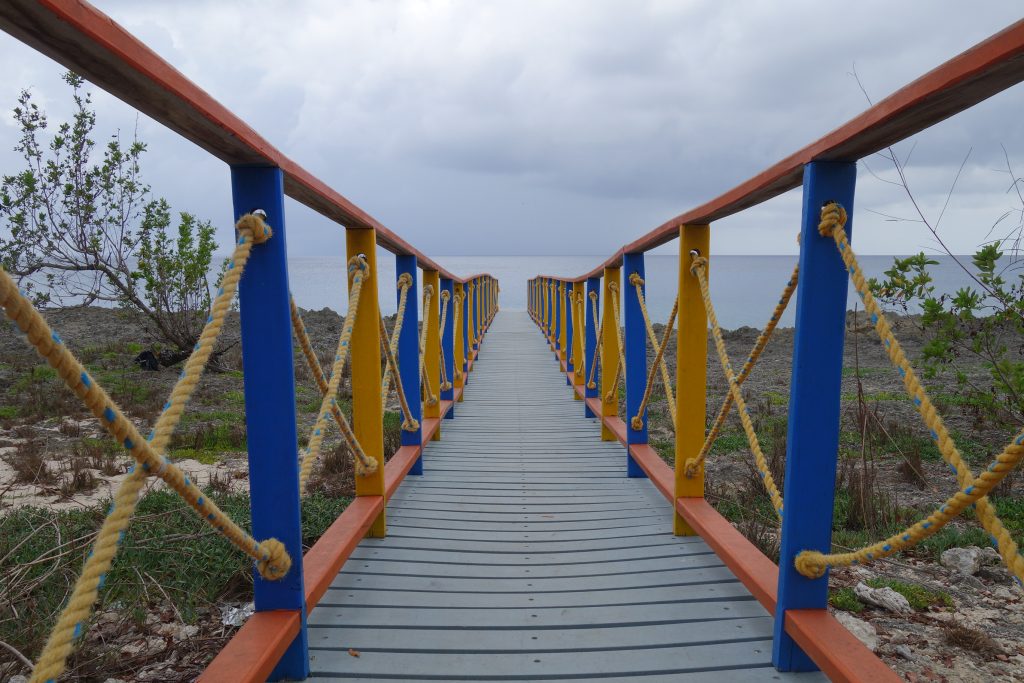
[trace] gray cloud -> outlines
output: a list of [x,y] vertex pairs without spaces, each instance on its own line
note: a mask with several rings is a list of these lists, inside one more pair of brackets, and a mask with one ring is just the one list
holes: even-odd
[[[428,253],[573,253],[605,254],[673,216],[722,192],[857,114],[867,104],[850,72],[854,64],[870,96],[878,99],[1021,16],[1018,2],[862,2],[853,5],[824,2],[601,1],[541,2],[251,2],[199,0],[160,4],[110,0],[96,4],[306,167]],[[966,150],[974,148],[944,222],[955,248],[968,251],[1008,206],[1002,144],[1024,169],[1024,125],[1019,117],[1024,91],[1018,86],[920,136],[908,169],[918,201],[936,216]],[[227,169],[151,121],[141,120],[140,133],[151,145],[145,173],[156,189],[176,203],[227,224],[230,216]],[[864,210],[910,215],[905,195],[862,170],[858,192],[857,241],[864,253],[904,252],[927,244],[927,234],[916,223],[894,224]],[[716,225],[713,249],[733,253],[791,253],[800,202],[788,195]],[[2,38],[0,56],[11,67],[0,91],[0,107],[12,103],[19,87],[32,84],[43,102],[60,108],[59,68],[9,38]],[[325,238],[340,252],[340,231],[308,212],[294,211],[290,242],[293,253],[323,253]],[[105,95],[96,97],[103,124],[130,130],[135,114]],[[16,131],[0,125],[0,162],[8,169]],[[890,165],[875,157],[866,162],[883,179],[891,175]]]

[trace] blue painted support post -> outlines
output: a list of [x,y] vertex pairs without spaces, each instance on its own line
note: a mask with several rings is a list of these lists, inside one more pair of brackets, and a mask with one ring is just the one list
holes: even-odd
[[572,303],[573,289],[571,282],[566,282],[564,288],[562,299],[563,306],[566,312],[564,317],[565,323],[565,345],[564,356],[566,364],[566,384],[571,387],[572,381],[570,377],[574,370],[573,355],[574,344],[573,313],[574,307]]
[[305,601],[304,594],[295,400],[295,388],[282,171],[277,168],[236,166],[231,169],[233,206],[236,219],[259,208],[266,213],[266,223],[274,230],[271,239],[253,249],[239,286],[246,420],[248,427],[248,456],[253,537],[257,539],[276,538],[284,544],[292,560],[290,572],[281,581],[266,581],[253,571],[255,611],[292,610],[301,611],[301,629],[271,674],[270,680],[305,679],[309,672]]
[[[595,352],[597,347],[598,339],[597,332],[600,320],[594,318],[594,306],[591,296],[597,297],[597,310],[600,311],[601,277],[589,277],[586,284],[586,295],[584,303],[585,311],[585,365],[586,369],[585,386],[585,398],[599,398],[600,376],[599,358]],[[585,417],[590,418],[598,417],[584,400],[585,412]],[[594,383],[593,389],[590,382],[592,376]],[[592,371],[591,364],[597,366]]]
[[[635,288],[631,280],[635,276],[644,279],[644,253],[633,253],[623,255],[622,277],[620,296],[623,316],[625,369],[626,413],[623,417],[627,430],[627,444],[644,444],[648,443],[647,418],[646,410],[641,416],[642,427],[638,430],[633,428],[632,419],[639,412],[647,378],[647,336],[645,322]],[[634,478],[644,478],[648,476],[629,454],[627,449],[627,476]]]
[[441,400],[448,400],[453,402],[444,419],[453,419],[455,415],[454,396],[455,364],[454,333],[455,299],[454,281],[450,278],[440,277],[440,287],[442,292],[447,292],[448,298],[446,317],[444,326],[440,331],[440,342],[445,372],[449,385],[447,389],[442,387],[440,394]]
[[848,211],[847,233],[852,235],[852,215],[856,174],[855,162],[813,162],[804,166],[800,266],[796,308],[796,331],[793,356],[784,493],[785,508],[782,522],[778,600],[775,615],[773,663],[779,671],[809,671],[818,668],[784,630],[785,612],[790,609],[826,609],[829,575],[813,580],[798,574],[793,563],[798,552],[809,549],[830,553],[836,467],[840,425],[840,395],[848,283],[848,274],[833,240],[818,234],[821,207],[828,201],[839,201]]
[[[396,280],[406,274],[411,278],[411,285],[407,296],[401,331],[398,342],[397,359],[402,386],[413,418],[422,425],[422,404],[420,399],[419,346],[418,334],[419,304],[417,259],[415,255],[396,255]],[[401,445],[418,446],[422,441],[422,427],[413,432],[401,430]],[[408,473],[414,475],[423,475],[422,453]],[[400,302],[401,289],[396,287],[396,301]]]

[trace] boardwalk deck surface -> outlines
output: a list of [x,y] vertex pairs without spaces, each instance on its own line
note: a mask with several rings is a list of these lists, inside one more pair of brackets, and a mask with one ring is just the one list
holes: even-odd
[[496,317],[455,419],[443,421],[443,439],[425,449],[425,475],[408,477],[389,504],[387,539],[364,539],[308,620],[312,678],[331,680],[476,680],[819,681],[821,674],[780,674],[770,665],[772,619],[701,539],[673,537],[670,507],[647,480],[625,478],[625,451],[618,443],[600,442],[597,420],[584,420],[582,402],[574,401],[542,337],[525,313],[503,312]]

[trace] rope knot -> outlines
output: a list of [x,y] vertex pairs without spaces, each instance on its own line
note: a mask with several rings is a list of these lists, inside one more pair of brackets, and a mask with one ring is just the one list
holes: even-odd
[[620,290],[619,289],[618,283],[613,281],[608,284],[608,289],[612,292],[616,293]]
[[291,559],[283,543],[274,538],[270,538],[260,543],[258,548],[262,558],[255,564],[261,576],[265,579],[273,581],[282,579],[288,572],[292,563]]
[[429,297],[433,295],[433,286],[431,285],[426,285],[423,289],[423,293],[424,297]]
[[823,577],[827,568],[823,554],[817,551],[802,551],[797,556],[794,563],[797,570],[803,576],[814,579]]
[[638,416],[633,416],[631,419],[631,428],[635,431],[641,431],[643,428],[643,420]]
[[410,432],[414,432],[418,430],[421,424],[414,418],[410,418],[407,420],[403,421],[402,428],[405,431]]
[[821,208],[821,220],[818,227],[819,234],[824,237],[828,237],[832,236],[837,228],[843,229],[847,221],[847,214],[845,209],[838,202],[830,202]]
[[691,479],[697,476],[699,467],[699,464],[696,458],[690,458],[686,460],[684,467],[684,472],[686,477]]
[[236,230],[241,234],[250,238],[254,244],[260,244],[268,240],[272,235],[272,229],[264,221],[261,217],[250,213],[242,216],[236,223]]
[[357,271],[361,271],[364,276],[367,273],[369,269],[368,263],[363,256],[357,255],[348,260],[348,269],[350,274],[354,274]]
[[449,291],[445,290],[442,290],[440,294],[440,299],[442,302],[446,302],[450,299],[450,295]]
[[707,259],[704,257],[694,255],[692,259],[690,270],[691,274],[696,275],[698,270],[705,268],[707,264]]
[[366,457],[365,461],[362,457],[355,459],[354,463],[357,476],[364,477],[370,476],[376,472],[378,468],[377,461],[373,458]]
[[596,291],[590,291],[589,294],[590,299],[595,302],[598,300],[598,295]]
[[642,286],[645,284],[645,280],[641,277],[635,272],[630,275],[629,280],[630,284],[637,286]]
[[412,286],[412,276],[408,273],[402,273],[397,280],[396,285],[398,289],[403,289]]
[[587,383],[587,388],[593,390],[597,388],[595,381],[591,381]]

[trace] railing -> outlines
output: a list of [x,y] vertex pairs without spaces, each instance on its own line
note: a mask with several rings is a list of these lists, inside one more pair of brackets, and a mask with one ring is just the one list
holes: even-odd
[[[499,283],[486,273],[457,278],[270,145],[251,128],[105,15],[83,2],[21,0],[0,4],[0,27],[230,164],[234,213],[239,222],[239,288],[252,523],[251,537],[236,527],[238,538],[257,559],[268,546],[252,539],[280,540],[273,559],[264,554],[254,588],[255,613],[204,674],[204,680],[303,679],[309,673],[305,619],[361,538],[386,535],[386,502],[406,475],[423,473],[421,452],[425,442],[441,438],[441,420],[453,418],[488,327],[498,309]],[[324,394],[317,426],[334,418],[354,453],[366,459],[356,477],[356,499],[303,557],[300,520],[301,490],[297,449],[293,330],[301,342],[306,338],[299,317],[293,318],[288,279],[284,196],[288,195],[344,227],[349,268],[350,303],[332,377],[325,375],[312,354],[306,355]],[[75,371],[57,335],[30,335],[48,361],[68,369],[66,380],[96,411],[141,465],[138,475],[175,473],[176,489],[222,533],[234,524],[215,515],[191,482],[159,455],[160,435],[151,443],[131,432],[131,439],[115,429],[129,425],[81,369]],[[386,359],[405,412],[400,448],[385,465],[383,447],[382,359]],[[393,360],[379,309],[379,296],[395,292],[402,304]],[[24,320],[23,329],[48,329],[13,287],[0,287],[8,314]],[[332,395],[350,353],[353,424],[336,408]],[[396,284],[378,281],[377,246],[396,254]],[[50,659],[61,669],[84,620],[73,616],[65,640]],[[420,272],[424,291],[423,334],[419,335],[420,303],[416,295]],[[183,406],[169,401],[164,413],[179,416]],[[195,357],[196,379],[206,361],[201,354]],[[233,288],[219,294],[226,310]],[[93,598],[74,609],[90,609]],[[211,323],[219,329],[220,319],[211,314]]]
[[[1024,22],[1018,22],[909,84],[843,126],[713,200],[679,216],[619,249],[601,265],[579,277],[541,275],[527,282],[529,310],[559,360],[576,397],[584,399],[584,416],[601,418],[603,440],[620,440],[627,448],[627,476],[650,477],[676,510],[675,534],[700,534],[775,618],[773,662],[780,671],[823,670],[835,680],[893,680],[893,673],[827,615],[828,569],[831,562],[847,564],[872,561],[926,537],[972,501],[987,506],[984,493],[1024,457],[1024,433],[1016,435],[987,471],[976,477],[962,461],[878,311],[871,316],[889,354],[946,459],[954,469],[961,490],[943,506],[905,532],[855,553],[830,556],[840,417],[840,391],[849,269],[856,282],[859,272],[850,242],[857,160],[887,147],[1024,80]],[[703,455],[716,433],[707,434],[705,408],[708,322],[719,336],[706,284],[711,223],[803,184],[796,313],[784,493],[774,496],[781,521],[781,550],[778,568],[704,501]],[[646,401],[658,369],[646,366],[648,337],[656,355],[667,339],[655,340],[645,309],[644,252],[679,238],[678,319],[675,390],[680,398],[675,423],[675,462],[670,469],[648,444]],[[1011,571],[1024,579],[1024,559],[999,522],[980,514]],[[757,347],[735,377],[722,346],[722,364],[741,418],[746,414],[738,388],[758,353]],[[626,415],[619,417],[619,374],[624,374]],[[778,308],[757,343],[763,345],[778,319]],[[780,283],[782,308],[788,300],[794,283]],[[871,313],[870,291],[860,281],[858,290]],[[759,454],[755,435],[747,431],[753,452]],[[760,467],[768,489],[772,488],[771,476]]]

